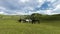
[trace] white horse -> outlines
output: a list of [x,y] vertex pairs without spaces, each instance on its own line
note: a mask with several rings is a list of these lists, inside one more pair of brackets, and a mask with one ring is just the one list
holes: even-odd
[[28,23],[33,21],[30,19],[26,19],[26,23],[27,21]]

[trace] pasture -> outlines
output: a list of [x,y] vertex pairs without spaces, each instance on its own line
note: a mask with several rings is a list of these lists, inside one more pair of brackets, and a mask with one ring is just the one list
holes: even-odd
[[46,21],[42,22],[42,20],[40,24],[36,24],[26,23],[20,23],[17,21],[19,18],[19,16],[15,17],[17,16],[3,16],[3,18],[0,18],[0,34],[60,34],[60,21],[54,21],[50,22]]

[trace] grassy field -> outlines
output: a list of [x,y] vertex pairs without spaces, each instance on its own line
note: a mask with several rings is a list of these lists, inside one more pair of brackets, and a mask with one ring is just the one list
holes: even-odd
[[[26,23],[20,23],[16,20],[18,20],[15,16],[16,19],[9,18],[11,19],[8,18],[8,19],[4,17],[3,19],[0,19],[0,34],[60,34],[60,21],[47,22],[41,22],[40,24],[36,24]],[[13,16],[13,18],[14,18],[14,17]],[[4,18],[5,18],[5,19],[4,20]]]

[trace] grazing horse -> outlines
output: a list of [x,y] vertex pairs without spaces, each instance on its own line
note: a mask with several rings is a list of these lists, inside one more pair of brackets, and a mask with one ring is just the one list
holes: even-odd
[[39,23],[41,22],[38,20],[32,20],[32,24],[35,24],[36,22]]
[[31,19],[21,19],[17,21],[22,22],[28,22],[28,23],[32,21]]
[[39,23],[41,22],[39,20],[35,20],[27,19],[21,19],[17,21],[25,23],[27,22],[30,23],[31,21],[32,24]]
[[23,19],[19,19],[21,20],[17,20],[20,22],[27,22]]

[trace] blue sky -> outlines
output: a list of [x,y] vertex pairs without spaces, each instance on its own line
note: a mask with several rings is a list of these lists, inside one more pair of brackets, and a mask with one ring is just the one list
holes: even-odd
[[55,14],[60,14],[60,0],[0,0],[0,14],[11,15],[28,15],[34,13],[35,13],[48,14],[48,15]]

